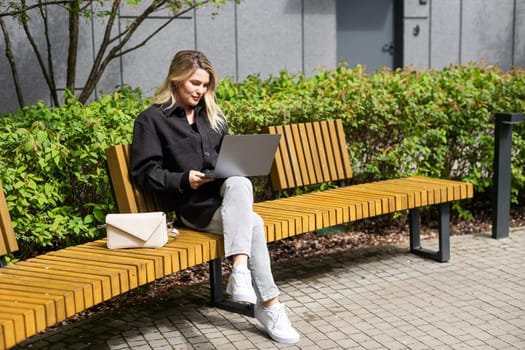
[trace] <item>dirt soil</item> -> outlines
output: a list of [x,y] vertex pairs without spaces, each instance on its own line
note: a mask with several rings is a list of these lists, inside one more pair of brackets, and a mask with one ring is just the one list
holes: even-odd
[[[295,259],[339,253],[347,250],[400,244],[407,243],[409,239],[408,228],[405,217],[397,220],[376,218],[362,221],[351,225],[337,227],[317,233],[308,233],[269,244],[269,249],[273,265]],[[97,305],[66,320],[46,330],[45,332],[54,331],[78,321],[92,317],[100,313],[107,312],[126,305],[134,305],[146,302],[154,298],[164,297],[174,289],[208,281],[209,275],[208,264],[203,264],[168,276],[158,280],[146,286],[137,288],[129,292]],[[491,216],[487,210],[477,209],[474,215],[475,219],[471,221],[451,219],[451,235],[461,235],[491,232],[492,228]],[[510,227],[525,227],[525,206],[511,209]],[[422,239],[436,238],[438,233],[437,228],[431,226],[422,228]],[[226,276],[231,271],[228,262],[223,262],[223,272]]]

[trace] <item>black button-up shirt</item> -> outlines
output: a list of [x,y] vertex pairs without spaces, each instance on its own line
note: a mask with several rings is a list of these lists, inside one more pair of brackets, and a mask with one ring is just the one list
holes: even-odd
[[138,116],[134,124],[133,139],[131,149],[131,175],[133,180],[140,189],[155,192],[162,206],[162,210],[175,212],[198,227],[205,227],[222,202],[219,191],[223,180],[215,180],[205,184],[194,190],[189,187],[189,170],[214,169],[223,136],[228,133],[226,126],[218,132],[212,129],[207,116],[205,107],[202,102],[195,110],[196,117],[194,126],[188,123],[184,109],[176,105],[168,108],[164,105],[154,105],[149,107]]

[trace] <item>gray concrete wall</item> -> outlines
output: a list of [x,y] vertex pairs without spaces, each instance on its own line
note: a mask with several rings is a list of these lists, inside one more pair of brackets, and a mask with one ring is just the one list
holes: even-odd
[[[242,0],[240,4],[229,3],[220,9],[218,16],[211,16],[217,9],[211,6],[202,8],[174,21],[147,45],[111,63],[97,87],[97,92],[109,92],[123,83],[142,88],[146,95],[151,95],[164,77],[173,54],[180,49],[194,48],[204,51],[216,66],[219,76],[241,82],[247,75],[256,74],[265,77],[278,74],[281,69],[312,74],[319,68],[333,68],[336,64],[336,0]],[[428,67],[438,69],[451,64],[464,64],[470,61],[484,60],[488,63],[499,64],[501,68],[508,69],[515,65],[525,66],[525,0],[429,0],[425,3],[418,0],[403,0],[404,10],[403,18],[404,64],[422,68]],[[18,26],[8,21],[17,61],[26,103],[35,103],[39,98],[50,104],[49,93],[24,35]],[[82,87],[94,58],[95,49],[100,43],[105,22],[99,19],[82,23],[78,75],[78,89]],[[63,87],[65,81],[64,62],[67,48],[66,33],[67,22],[64,10],[50,13],[51,29],[56,35],[54,40],[53,65],[57,74],[57,87]],[[0,40],[0,111],[14,111],[18,106],[10,70],[4,52],[4,41]],[[157,17],[147,20],[142,31],[134,40],[136,44],[165,19]],[[138,9],[130,6],[122,8],[119,24],[123,29],[129,20],[138,13]],[[43,44],[42,35],[36,37]],[[36,20],[31,26],[41,25]]]
[[[501,69],[508,70],[515,66],[525,67],[525,0],[428,0],[427,5],[422,5],[419,0],[404,0],[404,63],[413,65],[420,68],[429,67],[433,69],[440,69],[451,64],[464,64],[483,61],[489,64],[497,64]],[[416,39],[412,34],[412,30],[418,23],[423,30]],[[428,7],[429,14],[426,18],[423,7]]]

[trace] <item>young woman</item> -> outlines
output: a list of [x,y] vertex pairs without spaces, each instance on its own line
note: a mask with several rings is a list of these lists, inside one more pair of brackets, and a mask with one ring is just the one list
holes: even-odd
[[192,228],[224,235],[225,255],[232,258],[233,266],[226,290],[232,297],[233,301],[256,304],[255,316],[275,342],[294,343],[299,342],[299,334],[291,325],[284,305],[278,301],[279,292],[272,275],[269,255],[265,239],[263,220],[252,210],[253,202],[252,184],[249,179],[242,177],[232,177],[225,179],[209,179],[200,170],[214,167],[222,138],[228,131],[227,122],[216,102],[215,96],[217,77],[214,68],[204,54],[198,51],[187,50],[176,53],[171,63],[167,77],[157,90],[152,105],[140,114],[135,121],[131,152],[132,168],[131,175],[139,188],[157,192],[165,211],[174,211],[183,224]]

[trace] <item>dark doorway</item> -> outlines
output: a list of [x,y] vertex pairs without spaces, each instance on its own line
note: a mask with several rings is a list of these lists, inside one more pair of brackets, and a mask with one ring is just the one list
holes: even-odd
[[402,49],[400,40],[396,40],[397,34],[401,32],[397,23],[401,23],[400,8],[400,1],[394,0],[375,0],[371,1],[357,0],[337,0],[336,9],[337,31],[337,56],[338,62],[343,60],[351,67],[361,64],[366,66],[368,72],[372,72],[380,69],[384,66],[394,69],[400,66]]

